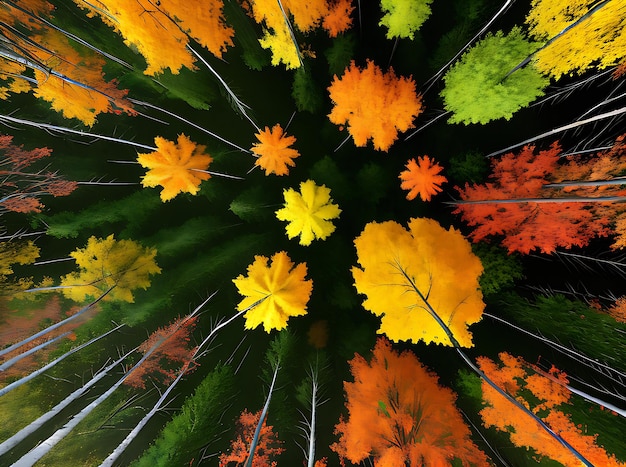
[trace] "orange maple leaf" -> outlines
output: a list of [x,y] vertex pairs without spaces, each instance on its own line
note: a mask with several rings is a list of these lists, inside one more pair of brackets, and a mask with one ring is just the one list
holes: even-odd
[[418,194],[423,201],[430,201],[432,197],[441,191],[440,185],[448,181],[446,177],[438,174],[444,169],[436,162],[426,155],[422,157],[419,157],[417,163],[415,159],[410,159],[406,165],[407,170],[401,172],[399,177],[402,181],[401,188],[410,192],[406,195],[407,200],[412,200],[416,198]]
[[295,166],[294,159],[300,156],[298,151],[290,147],[297,139],[293,136],[287,136],[284,132],[280,124],[276,124],[271,130],[266,126],[264,130],[260,130],[255,136],[260,142],[253,145],[252,152],[259,157],[254,164],[264,169],[266,175],[273,173],[277,175],[287,175],[289,172],[289,167]]
[[163,187],[160,196],[163,203],[175,197],[179,193],[186,192],[196,195],[203,180],[208,180],[211,176],[206,170],[212,161],[212,157],[205,153],[205,146],[199,145],[193,142],[184,134],[179,134],[177,144],[159,136],[155,137],[156,151],[145,154],[139,154],[137,160],[145,168],[149,169],[142,181],[143,187],[154,187],[158,185]]

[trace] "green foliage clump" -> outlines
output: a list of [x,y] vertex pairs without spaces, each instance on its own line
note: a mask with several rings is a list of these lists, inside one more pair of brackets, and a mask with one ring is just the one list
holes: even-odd
[[161,207],[161,201],[155,193],[149,190],[140,190],[125,198],[114,201],[103,201],[77,213],[73,212],[62,212],[51,217],[39,216],[47,227],[47,234],[57,238],[77,238],[82,230],[92,229],[116,223],[123,223],[129,228],[134,225],[139,225],[154,211]]
[[239,217],[242,220],[246,222],[258,222],[274,218],[274,209],[272,209],[271,202],[268,191],[260,185],[256,185],[251,188],[243,191],[230,203],[229,210]]
[[323,104],[323,97],[322,92],[313,77],[309,69],[310,68],[300,67],[293,73],[292,96],[295,101],[297,109],[301,112],[306,111],[311,113],[315,113],[319,112]]
[[513,254],[509,255],[505,249],[496,245],[491,245],[484,243],[481,243],[472,245],[472,250],[480,259],[484,268],[484,273],[480,276],[479,281],[483,295],[487,297],[514,285],[515,281],[524,277],[522,266],[517,255]]
[[332,75],[341,75],[350,62],[354,57],[357,43],[353,34],[345,34],[339,36],[333,40],[332,46],[325,50],[324,55],[325,53],[329,68],[329,73]]
[[483,123],[502,118],[509,120],[515,112],[543,94],[550,80],[530,66],[511,71],[536,49],[536,44],[527,40],[519,27],[515,27],[506,36],[501,30],[494,34],[489,34],[461,57],[444,76],[445,86],[441,93],[446,110],[454,112],[448,122],[455,123]]
[[221,434],[220,417],[225,407],[225,403],[234,392],[234,376],[230,367],[221,366],[215,369],[208,375],[196,389],[193,395],[186,400],[181,411],[167,424],[153,445],[136,461],[131,466],[136,467],[158,467],[190,465],[190,461],[194,458],[198,459],[200,450],[212,439]]
[[483,181],[489,170],[489,161],[480,153],[475,151],[466,152],[468,153],[454,155],[450,160],[450,166],[447,173],[455,180],[462,183],[466,182],[475,183],[479,183]]
[[586,303],[569,299],[562,295],[546,296],[539,296],[532,302],[512,292],[503,296],[499,309],[503,318],[509,319],[516,324],[528,330],[538,330],[546,337],[557,336],[560,343],[566,346],[572,346],[589,357],[604,361],[610,356],[610,365],[626,372],[626,347],[623,342],[623,336],[626,332],[626,324],[618,323],[610,316],[590,308]]
[[385,14],[379,23],[379,25],[388,27],[386,35],[387,39],[400,38],[406,38],[413,39],[416,32],[430,15],[432,11],[430,7],[431,0],[381,0],[381,8]]

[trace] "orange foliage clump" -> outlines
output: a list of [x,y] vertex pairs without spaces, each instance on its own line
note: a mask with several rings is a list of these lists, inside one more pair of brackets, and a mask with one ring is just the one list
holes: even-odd
[[352,0],[330,0],[328,10],[323,18],[322,25],[330,37],[336,37],[341,33],[349,29],[352,23],[351,13],[353,12],[354,8],[352,4]]
[[617,321],[622,323],[626,323],[626,294],[617,299],[613,305],[607,309],[610,316],[611,316]]
[[407,170],[401,172],[399,177],[402,181],[401,188],[410,192],[405,196],[409,200],[413,200],[419,195],[423,201],[430,201],[432,197],[441,191],[440,185],[448,181],[444,176],[438,174],[444,169],[436,162],[427,155],[419,157],[417,163],[415,159],[410,159],[406,165]]
[[267,176],[273,173],[277,175],[287,175],[289,172],[289,167],[295,166],[294,159],[300,156],[298,151],[290,147],[297,139],[293,136],[287,136],[284,132],[280,124],[276,124],[271,130],[266,126],[264,130],[259,131],[255,135],[259,142],[254,144],[251,151],[258,157],[254,164],[264,169]]
[[369,59],[365,68],[361,69],[352,61],[341,77],[335,76],[328,89],[334,105],[329,117],[330,121],[338,125],[346,124],[356,146],[365,146],[371,138],[376,150],[387,151],[398,137],[398,132],[413,128],[413,119],[422,112],[421,97],[417,95],[415,82],[412,78],[398,77],[391,68],[386,74]]
[[127,46],[136,48],[147,61],[146,75],[155,75],[169,68],[173,74],[178,74],[183,66],[190,69],[194,68],[194,56],[187,48],[190,36],[209,49],[214,55],[221,57],[226,48],[232,44],[233,29],[225,23],[223,15],[223,2],[219,0],[212,0],[208,2],[190,2],[182,0],[163,0],[156,2],[149,0],[108,0],[99,2],[97,7],[83,1],[75,0],[76,4],[88,10],[90,16],[99,15],[104,23],[108,24],[123,36]]
[[[545,253],[551,253],[558,247],[586,246],[592,238],[610,235],[610,217],[618,203],[604,203],[568,202],[563,190],[543,186],[563,180],[568,169],[574,173],[574,165],[559,167],[560,146],[556,143],[549,149],[535,153],[535,146],[526,146],[517,154],[510,153],[492,161],[492,174],[488,183],[457,188],[463,200],[472,202],[485,201],[477,204],[458,204],[455,213],[460,213],[467,224],[477,227],[469,234],[473,241],[477,242],[494,235],[503,235],[502,244],[511,252],[516,251],[527,254],[536,247]],[[564,197],[564,201],[550,202],[537,202],[536,198],[556,198]],[[582,190],[579,196],[590,196]],[[506,200],[519,200],[507,204]],[[566,196],[573,196],[572,189]]]
[[[520,357],[514,357],[506,353],[499,354],[502,366],[485,357],[479,357],[477,361],[481,369],[489,378],[537,415],[551,428],[595,466],[617,467],[625,465],[596,444],[596,435],[588,435],[572,421],[569,415],[560,410],[560,406],[569,402],[571,393],[566,387],[568,380],[565,373],[553,367],[547,372],[542,371],[535,365],[530,364]],[[552,459],[568,467],[581,466],[580,460],[544,430],[536,421],[512,406],[510,402],[483,380],[482,389],[485,406],[480,413],[486,427],[492,427],[510,434],[511,442],[517,446],[530,447],[539,455]]]
[[357,464],[369,457],[373,457],[375,467],[388,467],[428,465],[449,465],[455,459],[461,460],[464,465],[489,465],[488,458],[470,439],[470,432],[455,404],[455,395],[450,389],[439,386],[437,377],[426,369],[411,352],[396,353],[386,339],[378,338],[370,362],[358,354],[348,363],[355,381],[343,383],[347,398],[348,418],[336,424],[335,431],[341,438],[330,447],[343,459]]
[[[243,466],[249,456],[250,448],[256,428],[260,419],[261,410],[253,414],[244,409],[239,418],[238,423],[238,433],[237,438],[231,441],[231,448],[229,453],[222,453],[219,458],[219,467],[225,467],[232,462],[237,466]],[[252,467],[276,467],[278,462],[271,460],[283,452],[285,449],[279,446],[283,443],[277,438],[277,434],[273,431],[273,427],[266,424],[264,419],[252,463]]]
[[0,187],[0,212],[4,209],[15,212],[25,213],[32,212],[41,212],[43,205],[40,200],[41,196],[47,194],[54,196],[67,196],[78,186],[76,182],[64,180],[57,173],[46,170],[32,168],[31,165],[43,158],[50,156],[52,152],[49,148],[35,148],[31,150],[26,150],[21,146],[13,143],[13,137],[9,135],[0,135],[0,176],[2,180]]
[[205,146],[196,144],[184,134],[180,134],[176,143],[159,136],[155,137],[155,143],[157,148],[154,152],[145,154],[138,154],[137,161],[145,168],[149,169],[142,179],[142,186],[147,187],[163,186],[160,196],[163,202],[171,200],[180,193],[187,192],[195,195],[199,190],[199,186],[203,180],[208,180],[212,176],[205,171],[213,160],[211,156],[205,153]]
[[153,332],[139,347],[139,351],[145,354],[157,346],[147,359],[127,377],[123,383],[136,388],[145,388],[146,379],[150,376],[160,375],[162,381],[165,386],[175,379],[181,370],[188,371],[193,368],[192,358],[197,348],[189,348],[190,335],[196,325],[197,317],[185,317],[176,320],[170,324]]
[[[71,46],[69,39],[62,34],[52,29],[46,29],[42,34],[36,35],[32,39],[44,45],[54,53],[46,57],[41,57],[42,61],[46,63],[54,70],[55,74],[46,74],[42,71],[35,69],[35,77],[38,83],[34,91],[35,96],[49,102],[54,110],[61,113],[66,118],[76,118],[86,125],[91,126],[95,123],[97,114],[109,112],[116,113],[126,112],[132,115],[134,112],[130,103],[124,99],[128,91],[118,89],[115,80],[108,82],[104,81],[104,74],[102,70],[105,63],[104,59],[91,51],[80,53]],[[39,56],[43,55],[38,48]]]

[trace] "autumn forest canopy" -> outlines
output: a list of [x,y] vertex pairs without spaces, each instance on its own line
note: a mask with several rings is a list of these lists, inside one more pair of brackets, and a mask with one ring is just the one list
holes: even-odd
[[0,0],[0,465],[31,466],[357,466],[625,466],[626,455],[626,142],[624,77],[626,73],[626,0],[235,0],[161,1]]

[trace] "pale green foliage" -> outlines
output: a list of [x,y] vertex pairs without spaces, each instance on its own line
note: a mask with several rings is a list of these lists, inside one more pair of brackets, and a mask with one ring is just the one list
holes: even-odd
[[414,39],[414,34],[431,14],[431,10],[430,5],[433,0],[381,0],[381,8],[385,14],[382,18],[379,24],[388,28],[386,36],[388,39],[397,38],[405,38]]
[[465,53],[444,76],[445,86],[441,93],[446,110],[454,112],[448,122],[455,123],[484,123],[501,118],[510,119],[514,112],[527,105],[536,98],[544,94],[543,90],[550,81],[530,66],[519,69],[507,76],[514,68],[535,50],[536,45],[525,38],[521,28],[515,27],[507,36],[500,30],[494,35],[490,34]]

